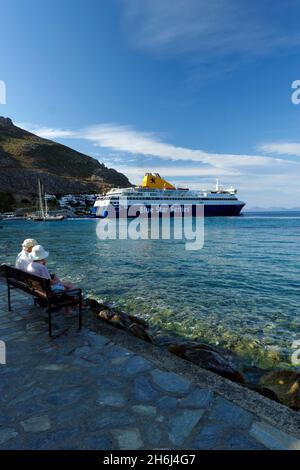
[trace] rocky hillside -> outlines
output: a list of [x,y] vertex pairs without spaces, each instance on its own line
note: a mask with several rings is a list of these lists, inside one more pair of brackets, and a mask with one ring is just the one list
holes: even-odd
[[129,187],[130,183],[125,175],[107,167],[96,160],[61,144],[37,136],[14,125],[9,118],[0,117],[0,193],[14,196],[19,198],[23,196],[32,197],[36,196],[38,177],[42,182],[46,192],[60,195],[68,193],[101,192],[113,187]]

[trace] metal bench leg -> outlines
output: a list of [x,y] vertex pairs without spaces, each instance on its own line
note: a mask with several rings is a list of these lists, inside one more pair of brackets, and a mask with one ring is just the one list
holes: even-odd
[[49,337],[52,337],[52,325],[51,310],[51,306],[48,306],[47,313],[48,311],[48,323],[49,333]]
[[11,304],[11,299],[10,286],[11,285],[7,284],[8,301],[8,309],[10,313],[12,311]]

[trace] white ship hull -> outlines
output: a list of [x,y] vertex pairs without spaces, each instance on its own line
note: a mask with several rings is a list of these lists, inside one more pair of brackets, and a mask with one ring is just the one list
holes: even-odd
[[106,215],[114,216],[114,213],[117,217],[120,215],[129,217],[134,217],[145,214],[146,215],[154,216],[158,214],[168,214],[171,216],[178,214],[182,214],[185,216],[196,216],[202,214],[206,217],[217,216],[238,216],[245,204],[239,201],[235,201],[231,203],[221,203],[217,201],[199,204],[180,204],[171,202],[167,204],[163,201],[153,204],[132,203],[126,208],[117,204],[108,204],[104,201],[101,203],[95,203],[92,213],[97,217],[102,217]]
[[147,173],[144,178],[143,185],[139,187],[119,189],[112,189],[106,195],[98,196],[92,210],[92,214],[97,217],[136,217],[142,215],[148,216],[165,215],[173,216],[182,214],[185,216],[238,216],[246,203],[238,200],[235,188],[224,189],[220,188],[218,182],[214,190],[192,191],[186,188],[176,188],[165,181],[157,174]]

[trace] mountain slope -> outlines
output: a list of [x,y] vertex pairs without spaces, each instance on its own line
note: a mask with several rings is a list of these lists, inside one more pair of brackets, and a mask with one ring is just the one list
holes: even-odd
[[130,183],[126,176],[113,169],[109,169],[96,160],[61,144],[37,136],[14,125],[9,118],[0,117],[0,192],[12,194],[31,196],[36,194],[38,177],[42,182],[46,192],[58,195],[69,193],[98,192],[104,191],[111,187],[129,187]]

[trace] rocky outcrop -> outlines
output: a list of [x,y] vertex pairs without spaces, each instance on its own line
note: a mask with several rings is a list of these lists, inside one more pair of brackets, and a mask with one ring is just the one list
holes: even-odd
[[232,362],[223,355],[220,352],[208,345],[200,343],[184,343],[176,344],[177,343],[168,345],[169,351],[185,359],[196,364],[205,369],[209,370],[233,381],[241,383],[246,383],[243,375]]
[[14,126],[12,120],[10,118],[6,117],[7,118],[0,116],[0,127],[5,127],[7,128],[12,127]]
[[96,314],[98,319],[106,322],[120,329],[126,330],[126,331],[135,336],[148,342],[152,343],[153,341],[151,337],[147,331],[149,325],[144,320],[132,315],[126,313],[121,311],[117,311],[108,307],[107,305],[99,303],[95,299],[87,298],[87,303],[92,311]]
[[295,410],[300,410],[300,372],[289,370],[275,370],[267,373],[260,379],[259,386],[262,387],[270,393],[272,393],[276,397],[278,401]]
[[31,196],[36,194],[38,177],[41,180],[47,192],[59,195],[68,193],[101,192],[114,186],[125,187],[131,186],[127,177],[113,169],[107,168],[97,160],[58,143],[37,136],[14,125],[9,118],[0,117],[0,192],[26,195]]

